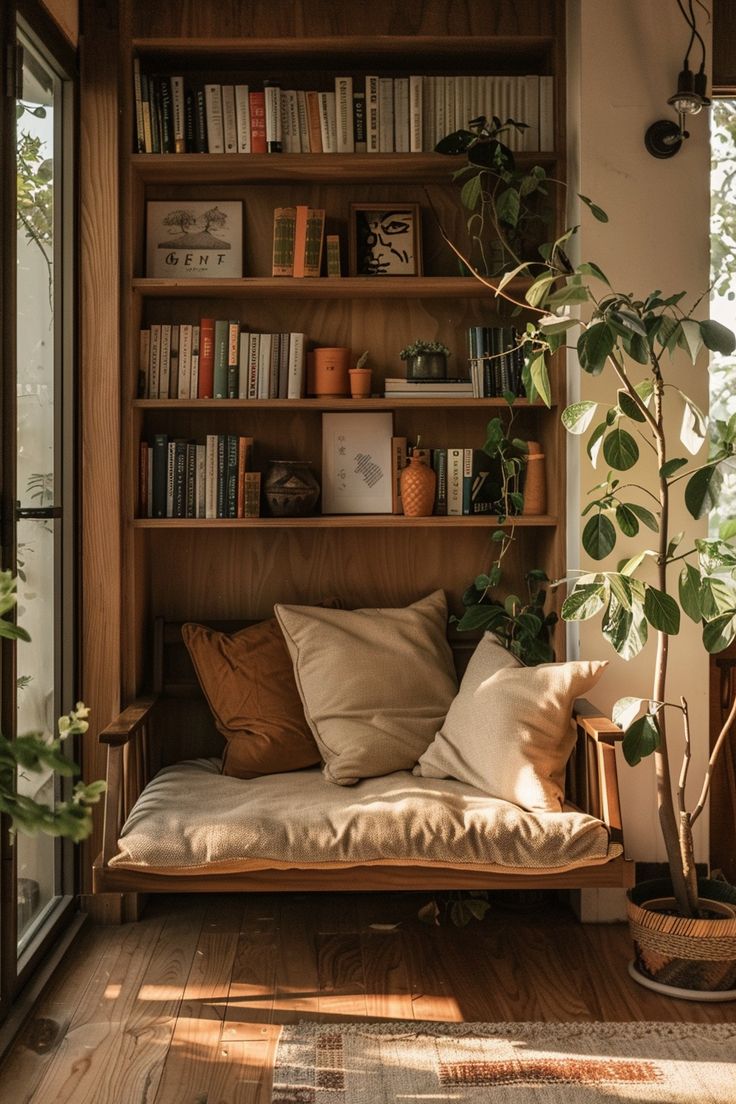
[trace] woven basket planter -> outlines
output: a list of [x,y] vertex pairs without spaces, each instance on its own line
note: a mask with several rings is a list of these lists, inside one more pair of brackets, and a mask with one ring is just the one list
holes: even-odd
[[736,888],[720,881],[700,880],[699,887],[702,908],[721,914],[718,918],[691,919],[646,907],[648,902],[657,902],[657,909],[665,908],[660,899],[673,896],[671,884],[665,879],[641,883],[628,892],[627,906],[629,925],[635,949],[635,969],[644,981],[649,979],[658,985],[679,990],[679,997],[688,991],[694,994],[719,993],[736,995]]

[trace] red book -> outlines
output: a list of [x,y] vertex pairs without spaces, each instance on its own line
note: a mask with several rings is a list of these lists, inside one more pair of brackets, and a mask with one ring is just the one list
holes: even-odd
[[212,398],[214,393],[214,319],[208,318],[200,318],[200,342],[198,388],[197,398]]
[[251,123],[251,153],[267,153],[266,137],[265,96],[264,91],[251,91],[249,95]]

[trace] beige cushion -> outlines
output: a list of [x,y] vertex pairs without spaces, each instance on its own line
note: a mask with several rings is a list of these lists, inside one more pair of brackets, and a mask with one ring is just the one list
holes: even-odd
[[436,778],[454,777],[489,794],[530,810],[559,811],[563,805],[564,770],[575,741],[571,718],[574,699],[586,693],[597,681],[605,667],[605,662],[550,663],[524,668],[496,640],[491,633],[486,633],[472,656],[459,691],[434,742],[421,757],[414,773]]
[[406,608],[384,609],[335,610],[300,606],[275,605],[275,611],[292,658],[298,688],[308,722],[322,754],[326,779],[341,785],[352,785],[359,779],[412,768],[432,740],[458,690],[452,656],[446,637],[447,609],[444,592],[438,591]]
[[307,724],[294,680],[291,660],[276,620],[272,618],[229,635],[199,624],[187,623],[182,626],[182,634],[217,727],[227,742],[223,763],[223,774],[244,778],[299,769],[319,762],[320,754]]

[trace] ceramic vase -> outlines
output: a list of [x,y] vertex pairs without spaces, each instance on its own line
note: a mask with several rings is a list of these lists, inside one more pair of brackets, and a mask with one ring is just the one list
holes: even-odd
[[349,383],[348,370],[351,354],[350,348],[342,347],[322,347],[314,350],[314,394],[318,397],[328,397],[347,396],[349,392]]
[[421,517],[432,515],[434,506],[436,483],[436,472],[421,458],[413,455],[408,465],[402,470],[400,478],[401,497],[404,516]]
[[264,484],[264,497],[269,513],[277,517],[301,517],[311,514],[320,494],[320,487],[308,461],[290,460],[272,460],[269,465]]
[[447,358],[445,353],[428,352],[426,353],[419,353],[407,359],[407,379],[414,380],[447,379]]

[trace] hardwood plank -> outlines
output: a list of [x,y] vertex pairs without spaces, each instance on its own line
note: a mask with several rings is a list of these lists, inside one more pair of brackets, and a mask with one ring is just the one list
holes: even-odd
[[411,993],[413,1018],[419,1020],[445,1022],[461,1022],[463,1017],[450,980],[447,976],[442,949],[442,936],[437,928],[421,925],[418,921],[402,928],[401,935],[403,952]]
[[220,1065],[228,1065],[228,1056],[222,1052],[221,1039],[229,983],[232,972],[240,929],[243,907],[238,899],[217,897],[209,903],[203,921],[157,1091],[153,1099],[156,1104],[195,1104],[207,1100],[213,1078],[221,1076]]
[[262,907],[268,898],[246,901],[227,995],[222,1037],[225,1042],[248,1041],[262,1045],[272,1038],[273,1032],[271,1028],[276,982],[276,949],[279,936],[278,929],[279,906],[275,901],[267,908]]
[[325,1017],[331,1020],[347,1020],[365,1017],[367,1013],[361,939],[359,934],[346,932],[317,935],[317,967],[319,979],[318,1007],[320,1018]]
[[300,1020],[317,1018],[319,1010],[319,978],[317,958],[316,925],[314,912],[306,907],[306,897],[286,898],[280,901],[279,935],[275,971],[275,997],[273,1007],[274,1021],[280,1024],[294,1023]]
[[390,1020],[410,1020],[415,1017],[409,976],[403,954],[403,944],[400,930],[388,931],[370,931],[361,933],[361,944],[366,1013],[371,1019]]

